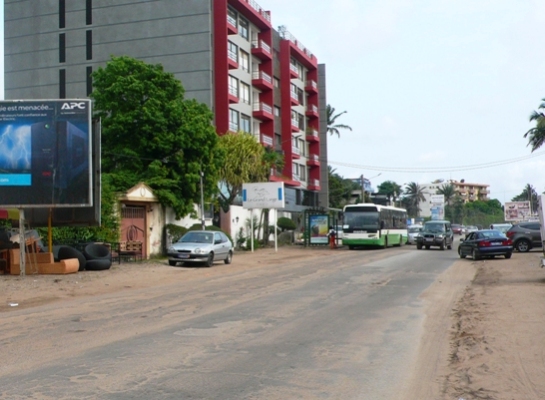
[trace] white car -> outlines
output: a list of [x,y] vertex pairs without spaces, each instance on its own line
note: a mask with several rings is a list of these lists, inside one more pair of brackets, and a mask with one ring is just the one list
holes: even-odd
[[178,263],[204,263],[207,267],[211,267],[215,261],[223,260],[225,264],[231,264],[233,255],[233,247],[231,242],[227,236],[221,231],[188,231],[178,242],[174,243],[167,249],[169,265],[174,266]]
[[421,225],[412,225],[408,227],[408,233],[407,244],[415,244],[416,242],[416,238],[420,233],[422,230],[423,226]]

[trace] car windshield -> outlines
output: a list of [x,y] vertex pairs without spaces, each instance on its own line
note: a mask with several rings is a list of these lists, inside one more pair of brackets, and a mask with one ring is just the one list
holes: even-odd
[[445,231],[444,226],[444,224],[440,223],[427,223],[425,226],[425,230],[429,232],[439,233]]
[[215,236],[211,233],[203,232],[187,232],[179,241],[179,242],[184,243],[213,243],[213,236]]
[[422,228],[420,227],[409,227],[408,231],[410,232],[408,233],[417,233],[422,231]]

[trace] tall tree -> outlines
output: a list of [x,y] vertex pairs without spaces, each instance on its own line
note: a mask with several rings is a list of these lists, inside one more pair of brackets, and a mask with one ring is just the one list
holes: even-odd
[[533,212],[537,210],[539,196],[537,192],[534,187],[530,184],[528,183],[520,194],[512,198],[512,201],[530,201],[530,208]]
[[545,114],[540,110],[545,110],[545,98],[541,100],[543,101],[538,108],[538,111],[533,111],[529,118],[531,123],[534,120],[536,125],[525,133],[523,137],[528,138],[528,145],[530,145],[532,149],[532,152],[536,150],[542,146],[545,142]]
[[379,185],[377,189],[379,194],[382,194],[387,196],[389,202],[393,202],[395,204],[396,200],[401,196],[402,192],[402,187],[398,184],[392,181],[385,181]]
[[326,107],[327,117],[327,132],[331,135],[335,134],[340,138],[340,133],[339,129],[344,129],[352,131],[351,127],[347,125],[337,123],[337,119],[348,111],[345,111],[335,114],[335,108],[328,104]]
[[227,134],[220,137],[219,146],[224,153],[228,155],[219,171],[219,175],[221,182],[221,187],[219,193],[219,198],[222,209],[227,212],[237,196],[241,195],[243,183],[258,182],[268,181],[271,169],[275,166],[278,168],[282,167],[283,159],[279,154],[268,153],[263,146],[257,141],[253,135],[243,132]]
[[408,200],[408,204],[410,205],[410,209],[417,218],[421,210],[419,207],[420,202],[425,201],[424,190],[422,187],[415,182],[411,182],[406,184],[404,192],[405,196]]
[[111,58],[104,68],[100,67],[93,74],[94,89],[90,96],[94,101],[95,114],[102,120],[102,173],[109,175],[109,181],[116,190],[123,191],[142,181],[151,187],[162,205],[171,207],[178,218],[194,213],[194,204],[200,201],[200,174],[204,172],[204,191],[207,198],[216,191],[219,167],[223,162],[223,154],[217,146],[218,137],[212,124],[213,115],[207,106],[194,100],[185,100],[183,87],[173,74],[165,72],[161,65],[151,65],[126,56]]
[[437,190],[437,194],[443,195],[444,197],[445,205],[446,205],[450,206],[452,203],[456,195],[456,191],[454,185],[450,184],[444,184],[438,189]]

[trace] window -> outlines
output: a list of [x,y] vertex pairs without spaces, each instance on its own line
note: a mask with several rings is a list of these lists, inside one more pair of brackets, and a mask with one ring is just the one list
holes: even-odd
[[59,29],[62,29],[66,27],[65,2],[65,0],[59,0]]
[[249,53],[246,52],[241,50],[240,53],[240,65],[243,71],[250,72],[250,60]]
[[86,25],[92,25],[92,0],[86,0]]
[[87,30],[86,33],[86,59],[88,60],[92,60],[92,54],[93,56],[92,49],[92,30]]
[[276,116],[280,116],[280,107],[276,106],[274,106],[274,115]]
[[298,113],[297,114],[298,128],[301,130],[305,130],[305,119],[303,115]]
[[302,181],[306,181],[306,168],[303,166],[301,166],[299,170],[299,176],[301,180]]
[[242,114],[241,113],[240,120],[240,130],[245,131],[243,132],[251,133],[251,119],[249,116]]
[[59,98],[62,99],[66,98],[66,70],[64,69],[60,69],[59,72]]
[[237,19],[238,17],[237,12],[230,7],[228,7],[227,18],[228,22],[232,25],[236,27],[237,27]]
[[280,134],[276,133],[275,134],[275,141],[277,146],[281,146],[282,144],[282,139]]
[[275,77],[273,80],[273,84],[275,88],[279,88],[280,84],[280,83],[279,79]]
[[300,79],[304,81],[305,81],[305,70],[302,64],[298,62],[296,64],[298,72],[299,78]]
[[249,22],[245,19],[241,17],[239,19],[239,35],[247,40],[249,40]]
[[239,96],[239,83],[238,79],[234,78],[233,76],[229,76],[229,84],[228,82],[229,90],[229,94],[238,98]]
[[61,33],[60,35],[59,33],[59,62],[62,63],[66,62],[66,38],[65,33]]
[[91,75],[93,71],[92,67],[90,66],[89,65],[86,69],[86,78],[87,96],[89,96],[90,95],[93,89],[93,83]]
[[247,104],[251,104],[250,94],[251,90],[249,85],[242,82],[240,82],[240,98],[243,103]]
[[299,138],[298,143],[299,141],[298,146],[300,150],[300,154],[301,156],[305,156],[305,141]]
[[301,105],[303,105],[305,104],[305,100],[304,91],[300,88],[298,87],[296,88],[298,101]]
[[228,44],[228,57],[238,63],[238,46],[235,44],[229,41]]
[[239,128],[239,113],[236,111],[230,108],[229,113],[229,129],[233,132],[238,132]]

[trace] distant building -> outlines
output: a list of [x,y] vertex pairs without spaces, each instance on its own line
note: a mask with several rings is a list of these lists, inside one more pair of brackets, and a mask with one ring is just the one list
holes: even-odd
[[421,210],[419,214],[423,217],[431,217],[431,196],[437,194],[437,191],[445,185],[453,185],[455,193],[466,203],[476,201],[488,201],[490,192],[488,184],[474,183],[467,183],[463,179],[459,181],[455,180],[437,180],[430,183],[419,184],[423,191],[425,200],[419,204]]

